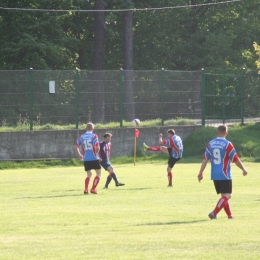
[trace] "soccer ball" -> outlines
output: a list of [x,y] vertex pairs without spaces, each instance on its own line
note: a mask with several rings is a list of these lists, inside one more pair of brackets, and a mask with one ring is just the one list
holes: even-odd
[[138,119],[134,119],[132,122],[133,126],[137,127],[138,126],[140,125],[140,120]]

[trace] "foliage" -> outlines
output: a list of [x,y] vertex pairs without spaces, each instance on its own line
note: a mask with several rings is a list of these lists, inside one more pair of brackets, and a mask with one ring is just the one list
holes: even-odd
[[[247,0],[226,4],[195,6],[206,3],[205,1],[193,0],[190,7],[148,11],[133,12],[134,54],[134,69],[155,70],[163,68],[173,70],[191,70],[209,67],[217,67],[237,69],[244,67],[251,69],[255,67],[256,55],[253,48],[253,42],[260,42],[259,29],[259,0]],[[27,69],[31,67],[35,69],[71,69],[77,67],[81,69],[91,69],[94,49],[94,12],[43,12],[4,10],[0,10],[0,31],[1,35],[0,42],[0,69]],[[105,30],[106,34],[105,51],[105,69],[120,69],[123,65],[123,28],[124,12],[105,12]],[[95,1],[76,0],[52,1],[27,0],[18,2],[12,1],[0,0],[0,7],[17,8],[71,10],[93,10]],[[172,1],[168,0],[158,1],[153,0],[149,1],[135,1],[130,5],[134,8],[165,7],[187,6],[187,0]],[[123,9],[128,7],[125,1],[111,0],[106,2],[106,9]]]
[[[260,72],[260,69],[260,47],[255,41],[253,45],[254,47],[254,49],[256,53],[259,57],[259,58],[256,62],[256,65]],[[260,74],[260,73],[259,71],[258,73]]]
[[[260,161],[260,145],[259,140],[260,124],[259,123],[255,124],[248,124],[243,126],[239,125],[233,125],[229,126],[227,139],[233,143],[238,153],[241,158],[246,158],[250,161]],[[211,140],[216,137],[216,127],[202,127],[197,129],[189,136],[184,140],[184,156],[197,156],[201,158],[207,144]]]

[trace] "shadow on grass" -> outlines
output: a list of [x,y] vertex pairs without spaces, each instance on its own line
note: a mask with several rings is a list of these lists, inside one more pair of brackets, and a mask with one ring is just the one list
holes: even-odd
[[199,223],[209,221],[207,220],[194,220],[190,221],[182,221],[166,222],[165,223],[161,222],[149,223],[135,225],[138,226],[149,226],[170,225],[186,224],[197,223]]

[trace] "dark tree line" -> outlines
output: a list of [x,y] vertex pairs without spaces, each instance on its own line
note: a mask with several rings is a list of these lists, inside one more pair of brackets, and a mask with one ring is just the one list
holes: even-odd
[[[260,0],[247,0],[224,4],[206,5],[219,2],[215,0],[191,0],[188,5],[186,0],[178,0],[174,1],[166,0],[159,1],[155,0],[144,1],[130,0],[74,0],[52,1],[26,0],[22,1],[0,0],[0,7],[15,8],[57,10],[71,10],[67,12],[46,12],[4,9],[0,9],[0,70],[22,70],[31,68],[45,70],[60,70],[69,69],[94,70],[92,88],[98,116],[95,121],[102,121],[104,116],[104,101],[103,70],[116,70],[123,69],[124,83],[124,108],[127,120],[131,120],[135,114],[133,90],[133,70],[158,70],[162,68],[170,70],[198,70],[202,68],[218,68],[239,70],[243,67],[250,69],[256,69],[257,56],[254,50],[253,42],[260,44]],[[172,6],[187,6],[187,8],[176,8],[159,10],[112,12],[105,12],[105,10],[158,8]],[[100,10],[99,12],[78,12],[73,10]]]

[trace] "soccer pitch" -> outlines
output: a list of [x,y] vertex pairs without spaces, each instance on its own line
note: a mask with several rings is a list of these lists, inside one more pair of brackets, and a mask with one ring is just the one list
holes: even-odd
[[145,164],[127,165],[114,165],[118,179],[127,185],[116,188],[112,180],[108,190],[103,189],[108,172],[102,171],[102,177],[98,187],[98,195],[91,194],[87,195],[83,194],[85,174],[83,167],[62,167],[58,168],[2,170],[0,185],[1,192],[0,209],[0,259],[152,259],[260,259],[260,186],[259,163],[244,163],[249,172],[248,176],[244,177],[239,169],[233,164],[233,196],[230,202],[234,220],[228,220],[223,209],[219,214],[217,220],[210,220],[207,215],[213,210],[219,198],[209,177],[210,165],[207,166],[203,182],[198,184],[197,175],[201,164],[176,164],[173,171],[173,187],[167,187],[166,160],[164,164]]

